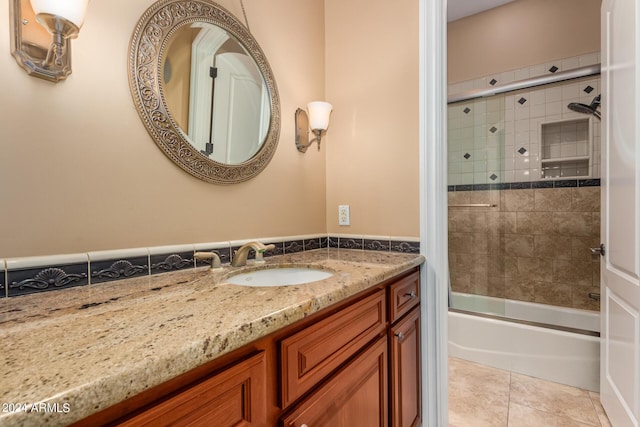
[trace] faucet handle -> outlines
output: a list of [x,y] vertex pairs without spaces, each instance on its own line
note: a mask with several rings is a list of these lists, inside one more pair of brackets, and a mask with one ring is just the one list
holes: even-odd
[[264,245],[262,244],[260,249],[256,249],[255,252],[255,261],[253,262],[259,263],[263,263],[265,262],[263,257],[265,251],[275,249],[275,245],[274,244]]

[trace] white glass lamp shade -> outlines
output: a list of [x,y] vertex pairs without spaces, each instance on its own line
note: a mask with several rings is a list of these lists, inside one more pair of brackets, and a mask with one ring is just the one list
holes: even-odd
[[330,114],[332,110],[332,106],[330,103],[319,101],[311,102],[307,105],[310,125],[311,130],[326,130],[328,127]]
[[84,21],[89,0],[31,0],[31,5],[35,14],[37,15],[43,13],[59,16],[66,19],[74,24],[79,28],[81,27]]

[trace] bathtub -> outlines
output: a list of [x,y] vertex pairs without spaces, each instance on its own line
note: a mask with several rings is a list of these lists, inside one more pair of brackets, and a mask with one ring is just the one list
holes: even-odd
[[[452,297],[454,309],[469,311],[479,311],[486,314],[503,316],[528,322],[519,323],[450,310],[448,316],[448,349],[451,356],[510,371],[593,391],[599,391],[599,362],[600,356],[599,313],[583,310],[458,293],[453,292]],[[557,325],[570,331],[554,329],[536,324]]]

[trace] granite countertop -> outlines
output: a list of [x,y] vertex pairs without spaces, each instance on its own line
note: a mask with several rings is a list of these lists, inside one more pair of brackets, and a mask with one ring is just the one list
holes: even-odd
[[[67,289],[0,300],[0,426],[63,426],[81,419],[179,375],[370,287],[424,262],[422,255],[340,249],[322,249],[288,255],[269,257],[263,266],[228,267],[212,271],[204,268]],[[327,279],[309,284],[284,287],[244,287],[225,283],[225,279],[235,273],[275,265],[306,266],[333,271],[334,275]]]

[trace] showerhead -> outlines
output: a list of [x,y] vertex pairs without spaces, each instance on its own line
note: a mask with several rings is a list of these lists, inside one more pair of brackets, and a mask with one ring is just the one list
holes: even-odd
[[580,103],[574,103],[576,102],[568,104],[568,108],[573,111],[580,113],[587,114],[593,114],[594,110],[591,109],[589,105],[584,104]]
[[567,107],[571,110],[580,113],[587,114],[591,115],[592,114],[599,119],[601,119],[600,111],[596,111],[600,104],[601,95],[597,95],[593,100],[590,105],[579,103],[570,103]]

